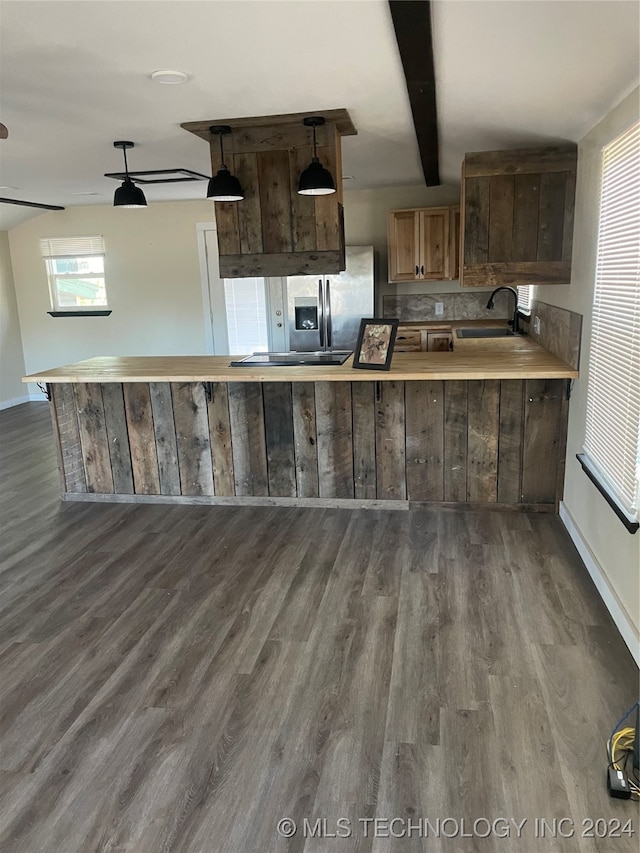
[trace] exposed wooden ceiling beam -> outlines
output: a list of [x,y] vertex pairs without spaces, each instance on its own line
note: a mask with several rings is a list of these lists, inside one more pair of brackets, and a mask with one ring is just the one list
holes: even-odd
[[426,185],[433,186],[440,185],[435,80],[431,20],[431,4],[429,0],[388,0],[406,81]]

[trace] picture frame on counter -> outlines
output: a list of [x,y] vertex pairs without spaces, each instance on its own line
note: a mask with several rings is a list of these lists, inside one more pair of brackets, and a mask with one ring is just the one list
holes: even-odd
[[360,324],[359,332],[353,359],[353,368],[359,369],[382,370],[389,371],[393,354],[399,321],[398,319],[376,318],[362,318]]

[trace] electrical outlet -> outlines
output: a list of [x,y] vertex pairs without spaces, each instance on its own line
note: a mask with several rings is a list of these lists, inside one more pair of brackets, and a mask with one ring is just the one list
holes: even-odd
[[441,302],[436,302],[435,305],[435,315],[438,316],[443,316],[444,310],[444,304]]
[[541,331],[541,326],[540,317],[535,315],[533,327],[534,333],[534,334],[539,335],[540,335]]

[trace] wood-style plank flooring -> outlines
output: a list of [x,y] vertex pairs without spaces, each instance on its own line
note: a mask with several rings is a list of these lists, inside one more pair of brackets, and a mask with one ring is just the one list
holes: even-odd
[[[416,510],[406,512],[324,509],[61,504],[47,404],[32,403],[2,413],[2,536],[0,654],[0,849],[9,853],[329,853],[492,853],[496,851],[637,851],[639,829],[637,804],[608,799],[605,788],[605,740],[616,721],[638,695],[638,672],[556,516]],[[608,834],[631,819],[635,836],[589,838],[584,820],[604,818]],[[294,819],[299,829],[290,840],[277,834],[279,820]],[[537,837],[535,818],[547,820],[546,838]]]

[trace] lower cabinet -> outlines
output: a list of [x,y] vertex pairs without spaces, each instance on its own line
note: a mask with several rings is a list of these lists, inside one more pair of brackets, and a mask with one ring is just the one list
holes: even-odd
[[453,337],[450,329],[437,330],[421,325],[414,326],[399,326],[394,350],[398,352],[419,352],[448,351],[453,349]]

